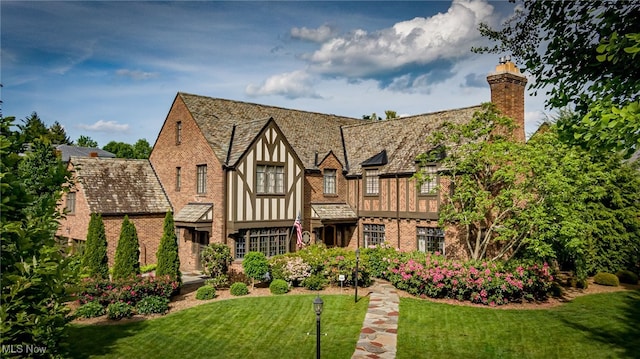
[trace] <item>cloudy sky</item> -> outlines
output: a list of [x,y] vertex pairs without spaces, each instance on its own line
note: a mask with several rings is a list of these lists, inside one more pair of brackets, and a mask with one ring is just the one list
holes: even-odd
[[[143,137],[153,144],[177,92],[185,92],[208,96],[360,118],[374,112],[383,117],[385,109],[408,115],[475,105],[491,99],[486,75],[494,69],[500,55],[477,55],[470,48],[484,43],[477,30],[479,22],[498,24],[513,12],[514,4],[476,0],[392,2],[384,1],[249,2],[245,1],[146,2],[15,2],[3,0],[0,4],[1,27],[2,115],[23,119],[35,111],[47,125],[60,121],[73,141],[81,135],[90,136],[102,146],[112,140],[132,143]],[[544,98],[526,96],[526,133],[532,133],[544,116]]]

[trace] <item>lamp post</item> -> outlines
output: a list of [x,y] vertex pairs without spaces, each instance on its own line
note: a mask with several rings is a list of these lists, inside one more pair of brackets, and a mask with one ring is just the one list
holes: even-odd
[[358,247],[355,252],[356,256],[355,275],[355,296],[354,300],[357,304],[358,298],[358,272],[359,260],[360,250]]
[[318,296],[314,299],[313,304],[314,310],[316,314],[316,359],[320,359],[320,341],[321,329],[320,318],[323,308],[323,300]]

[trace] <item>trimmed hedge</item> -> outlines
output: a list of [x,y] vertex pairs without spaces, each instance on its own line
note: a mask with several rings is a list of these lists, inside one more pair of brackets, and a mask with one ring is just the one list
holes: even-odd
[[236,282],[231,285],[230,289],[230,293],[235,296],[241,296],[246,295],[249,293],[248,288],[246,284],[241,282]]
[[271,282],[271,283],[269,287],[271,293],[276,295],[285,294],[289,291],[289,287],[288,283],[284,280],[280,279],[276,279]]
[[618,278],[620,283],[632,284],[634,285],[638,283],[638,275],[635,273],[631,271],[627,270],[622,270],[615,273]]
[[210,285],[205,285],[200,287],[199,287],[196,293],[196,297],[194,297],[198,300],[207,300],[214,299],[216,296],[216,288]]
[[609,273],[602,272],[598,273],[594,276],[594,283],[607,286],[619,286],[619,280],[617,276],[613,274]]

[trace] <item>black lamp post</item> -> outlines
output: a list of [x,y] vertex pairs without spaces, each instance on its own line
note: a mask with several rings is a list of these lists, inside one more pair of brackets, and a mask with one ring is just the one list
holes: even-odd
[[354,300],[357,304],[358,298],[358,272],[359,260],[360,250],[358,247],[355,252],[356,256],[355,275],[355,296]]
[[320,318],[323,308],[323,300],[318,296],[314,299],[313,304],[314,310],[316,314],[316,359],[320,359],[320,341],[321,329]]

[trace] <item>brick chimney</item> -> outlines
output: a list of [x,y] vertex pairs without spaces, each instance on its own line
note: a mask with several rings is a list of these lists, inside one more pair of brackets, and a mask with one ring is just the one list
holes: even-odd
[[521,74],[519,70],[511,60],[509,56],[500,58],[500,62],[496,67],[495,71],[487,76],[487,80],[490,86],[491,92],[491,100],[504,115],[512,118],[517,126],[513,133],[514,139],[524,142],[525,138],[524,113],[524,92],[527,81],[526,77]]
[[90,152],[89,155],[89,157],[96,158],[98,157],[98,153],[96,152]]

